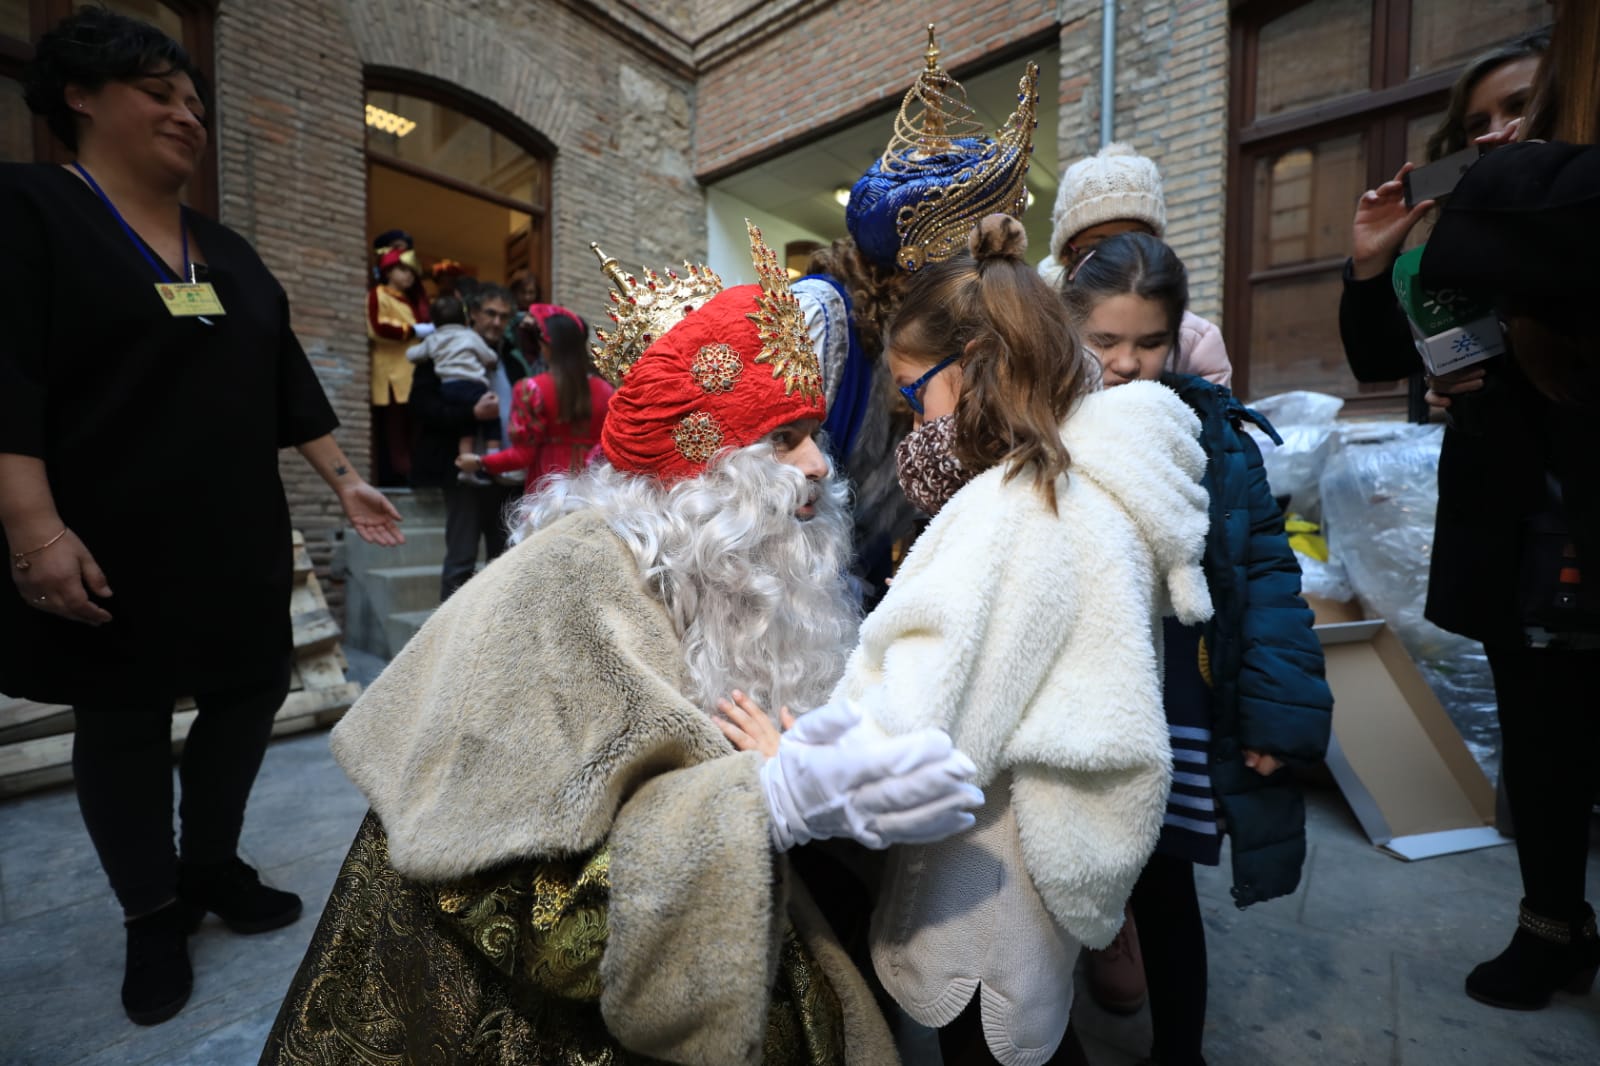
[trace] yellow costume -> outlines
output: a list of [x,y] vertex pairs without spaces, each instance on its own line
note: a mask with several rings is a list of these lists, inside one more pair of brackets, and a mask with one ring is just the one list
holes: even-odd
[[396,294],[386,285],[380,285],[369,291],[367,317],[369,338],[372,342],[371,369],[372,405],[385,406],[391,403],[391,389],[395,403],[408,403],[414,368],[406,357],[407,348],[413,343],[416,320],[413,310],[404,298]]

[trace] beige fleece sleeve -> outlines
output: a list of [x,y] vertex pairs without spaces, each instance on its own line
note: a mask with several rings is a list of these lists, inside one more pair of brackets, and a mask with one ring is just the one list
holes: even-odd
[[762,756],[751,751],[647,779],[619,810],[610,838],[612,892],[609,941],[601,963],[601,1009],[609,1030],[629,1050],[688,1066],[743,1066],[759,1062],[767,1020],[767,991],[774,981],[785,921],[778,869],[770,843],[769,817],[758,777]]

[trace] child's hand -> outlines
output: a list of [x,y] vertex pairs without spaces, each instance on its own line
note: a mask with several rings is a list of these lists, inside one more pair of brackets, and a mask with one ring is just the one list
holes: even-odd
[[470,453],[457,455],[455,462],[457,468],[468,473],[478,472],[482,467],[482,460],[480,456]]
[[[759,750],[769,758],[776,756],[781,733],[764,710],[743,692],[734,689],[731,702],[726,699],[718,701],[717,708],[722,717],[713,719],[719,727],[739,751]],[[797,720],[785,706],[780,712],[782,728],[787,731]]]
[[1247,749],[1244,753],[1244,760],[1247,767],[1254,770],[1263,777],[1269,776],[1285,765],[1272,755]]

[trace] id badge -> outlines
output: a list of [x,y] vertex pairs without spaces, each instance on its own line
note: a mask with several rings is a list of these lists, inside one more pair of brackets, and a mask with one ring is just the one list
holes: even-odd
[[211,283],[158,283],[155,288],[170,314],[175,317],[220,316],[226,313]]

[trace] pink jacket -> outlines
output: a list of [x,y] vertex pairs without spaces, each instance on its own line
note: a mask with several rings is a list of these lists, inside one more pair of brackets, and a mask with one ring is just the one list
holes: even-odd
[[1232,370],[1220,329],[1212,323],[1186,310],[1180,324],[1178,354],[1173,368],[1176,373],[1195,375],[1226,387],[1231,386]]

